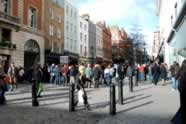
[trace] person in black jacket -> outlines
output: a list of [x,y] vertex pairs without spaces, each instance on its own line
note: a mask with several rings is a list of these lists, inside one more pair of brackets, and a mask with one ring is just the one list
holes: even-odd
[[186,73],[186,60],[184,60],[181,67],[176,75],[176,79],[178,80],[178,89],[180,93],[180,107],[179,111],[181,115],[181,121],[182,123],[180,124],[186,124],[186,75],[185,77]]
[[100,69],[98,64],[97,63],[93,69],[93,78],[94,84],[95,86],[93,87],[98,88],[99,88],[99,81],[101,73]]

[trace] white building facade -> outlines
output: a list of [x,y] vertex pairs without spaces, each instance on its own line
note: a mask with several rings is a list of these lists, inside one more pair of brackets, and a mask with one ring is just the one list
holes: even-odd
[[96,26],[96,60],[99,61],[100,59],[100,62],[103,58],[103,34],[102,36],[103,32],[102,34],[102,28],[97,25]]
[[186,36],[185,34],[186,30],[186,20],[185,16],[186,12],[186,0],[157,0],[157,13],[160,19],[160,38],[162,43],[164,40],[165,46],[165,56],[164,58],[166,63],[169,65],[173,64],[174,61],[176,61],[180,63],[186,58],[186,52],[185,50],[186,46],[185,42]]
[[65,8],[64,16],[65,14],[64,19],[65,20],[64,23],[64,49],[66,52],[78,54],[78,46],[77,48],[78,44],[78,9],[71,4],[68,0],[65,0],[64,3],[64,10]]
[[88,32],[89,34],[89,29],[88,20],[84,19],[83,17],[79,17],[78,22],[78,34],[79,32],[78,37],[78,48],[79,58],[80,56],[79,61],[81,63],[87,63],[88,61],[88,51],[89,45],[88,38],[89,40],[89,36]]

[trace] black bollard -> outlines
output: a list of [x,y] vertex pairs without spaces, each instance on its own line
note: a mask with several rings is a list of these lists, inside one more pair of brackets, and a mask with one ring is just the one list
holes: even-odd
[[123,103],[123,84],[122,80],[119,80],[118,83],[118,94],[119,100],[118,101],[121,106]]
[[110,86],[110,115],[115,115],[116,113],[116,103],[115,90],[115,86],[116,85],[112,84]]
[[136,72],[136,76],[135,85],[138,86],[138,76],[139,72],[137,70]]
[[37,95],[36,82],[34,80],[32,83],[32,106],[36,107],[39,106],[39,103],[37,99]]
[[74,91],[75,89],[74,84],[71,84],[69,87],[69,112],[71,112],[75,111],[75,107],[74,96]]
[[129,88],[130,88],[130,92],[133,92],[133,77],[130,77]]

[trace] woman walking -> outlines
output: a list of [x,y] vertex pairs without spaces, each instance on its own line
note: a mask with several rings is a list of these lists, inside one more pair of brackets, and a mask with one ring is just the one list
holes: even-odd
[[164,63],[163,62],[160,66],[160,74],[162,82],[162,85],[165,86],[166,84],[165,85],[166,77],[167,73],[166,75],[167,71]]

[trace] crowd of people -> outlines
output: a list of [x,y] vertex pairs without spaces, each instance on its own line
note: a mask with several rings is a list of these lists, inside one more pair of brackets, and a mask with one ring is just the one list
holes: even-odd
[[[43,67],[38,64],[33,65],[30,69],[25,70],[23,67],[18,67],[13,63],[11,63],[8,69],[4,69],[4,67],[0,64],[0,104],[6,104],[5,93],[7,91],[15,91],[18,86],[18,84],[25,81],[30,82],[35,82],[37,90],[37,96],[40,97],[43,90],[42,83],[48,83],[52,85],[61,85],[67,87],[73,83],[78,90],[82,90],[84,95],[86,94],[84,88],[93,88],[91,87],[97,88],[101,85],[109,86],[115,78],[115,82],[123,81],[124,77],[129,77],[130,81],[134,76],[137,82],[142,82],[147,80],[157,85],[159,81],[163,86],[167,85],[166,80],[170,80],[172,84],[172,91],[179,90],[180,94],[180,99],[181,103],[180,112],[186,111],[185,102],[185,84],[184,84],[186,80],[184,76],[186,71],[186,61],[184,61],[181,67],[176,61],[169,68],[166,63],[160,63],[154,62],[148,65],[143,64],[135,66],[131,63],[122,64],[124,63],[110,64],[112,63],[102,65],[100,64],[79,64],[81,65],[75,64],[53,64],[49,65],[45,64]],[[85,100],[84,104],[88,106],[88,100]],[[135,84],[138,85],[138,83]]]

